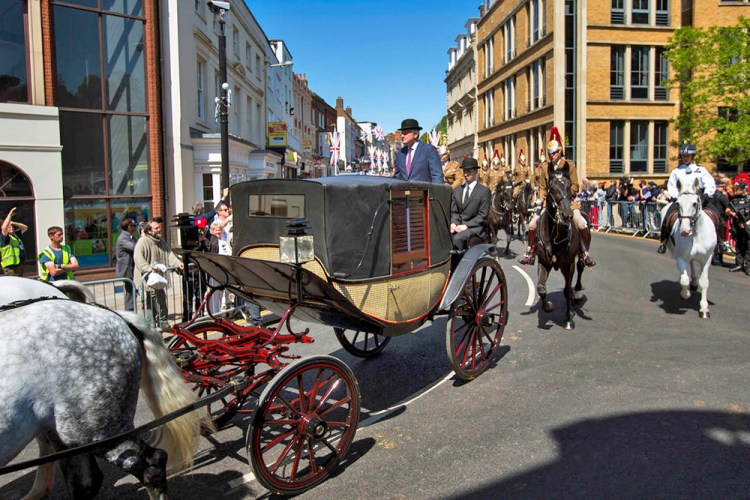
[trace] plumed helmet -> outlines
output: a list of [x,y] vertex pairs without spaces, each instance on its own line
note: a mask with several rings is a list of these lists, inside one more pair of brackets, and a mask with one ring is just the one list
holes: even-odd
[[548,155],[558,151],[562,151],[563,146],[561,137],[557,128],[557,127],[553,126],[550,132],[550,140],[547,146]]
[[482,165],[483,167],[487,167],[488,165],[488,161],[487,156],[488,155],[484,154],[484,157],[482,161]]
[[697,151],[695,146],[694,145],[689,143],[685,143],[680,146],[679,152],[680,156],[685,155],[695,155]]
[[499,153],[497,149],[496,150],[495,148],[494,153],[492,160],[493,165],[497,166],[498,165],[502,162],[501,161]]
[[439,147],[439,155],[442,156],[443,156],[449,153],[447,146],[443,145]]
[[519,155],[518,157],[519,163],[525,163],[526,158],[524,154],[523,149],[520,149]]

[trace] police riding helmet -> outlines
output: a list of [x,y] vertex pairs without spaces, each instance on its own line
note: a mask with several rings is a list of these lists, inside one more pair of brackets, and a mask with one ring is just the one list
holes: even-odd
[[680,146],[679,152],[680,156],[687,155],[695,155],[697,151],[695,146],[694,145],[689,143],[686,143]]

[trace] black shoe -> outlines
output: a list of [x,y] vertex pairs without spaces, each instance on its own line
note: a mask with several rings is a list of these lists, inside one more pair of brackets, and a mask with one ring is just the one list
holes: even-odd
[[666,253],[666,243],[662,242],[663,243],[660,243],[657,249],[657,253],[662,254]]

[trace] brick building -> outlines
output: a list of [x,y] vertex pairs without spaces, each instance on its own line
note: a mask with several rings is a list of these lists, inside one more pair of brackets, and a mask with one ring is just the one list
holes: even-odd
[[[675,162],[676,150],[671,145],[680,138],[670,122],[679,112],[678,91],[666,89],[660,84],[670,75],[664,49],[675,28],[691,22],[697,27],[719,24],[732,25],[740,14],[750,14],[747,2],[711,0],[616,0],[597,2],[577,0],[486,0],[480,6],[480,16],[477,26],[477,60],[478,156],[491,155],[495,147],[515,165],[518,150],[523,147],[535,161],[547,142],[552,125],[557,126],[566,142],[566,156],[577,163],[580,177],[603,179],[631,176],[641,179],[664,180]],[[715,168],[715,163],[703,160],[706,167]]]

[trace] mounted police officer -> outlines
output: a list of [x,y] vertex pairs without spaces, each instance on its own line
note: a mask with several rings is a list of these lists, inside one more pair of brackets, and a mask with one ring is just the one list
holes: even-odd
[[23,276],[23,264],[26,258],[25,249],[23,243],[17,233],[24,233],[28,228],[25,224],[11,220],[16,211],[16,207],[13,207],[9,212],[3,221],[0,236],[0,255],[3,274],[10,276]]
[[[590,241],[590,234],[587,224],[580,211],[581,206],[578,197],[579,185],[576,166],[573,162],[564,158],[562,140],[556,127],[552,127],[550,134],[551,139],[547,145],[548,161],[540,165],[541,174],[539,186],[539,199],[537,203],[542,205],[542,210],[546,203],[547,185],[551,176],[559,174],[565,175],[570,181],[570,189],[571,207],[573,211],[573,221],[579,233],[580,249],[580,258],[586,267],[591,267],[596,264],[589,254],[585,242]],[[524,265],[532,265],[535,261],[537,243],[535,234],[540,214],[536,213],[529,224],[527,252],[519,262]]]
[[730,207],[730,214],[734,217],[734,221],[732,229],[736,245],[735,260],[736,264],[729,272],[735,272],[741,270],[746,274],[750,276],[750,225],[750,195],[748,195],[748,185],[744,182],[740,182],[737,186],[736,194],[731,198]]
[[694,145],[687,143],[680,146],[679,153],[681,160],[681,164],[671,172],[668,182],[667,187],[671,202],[663,218],[661,228],[660,243],[657,249],[657,253],[664,254],[666,251],[666,243],[669,236],[669,225],[668,221],[673,213],[678,210],[678,205],[674,203],[679,195],[679,185],[689,181],[689,178],[697,178],[700,183],[700,187],[703,191],[702,199],[704,208],[708,199],[714,195],[716,188],[715,182],[712,176],[705,168],[694,163],[694,159],[697,151]]

